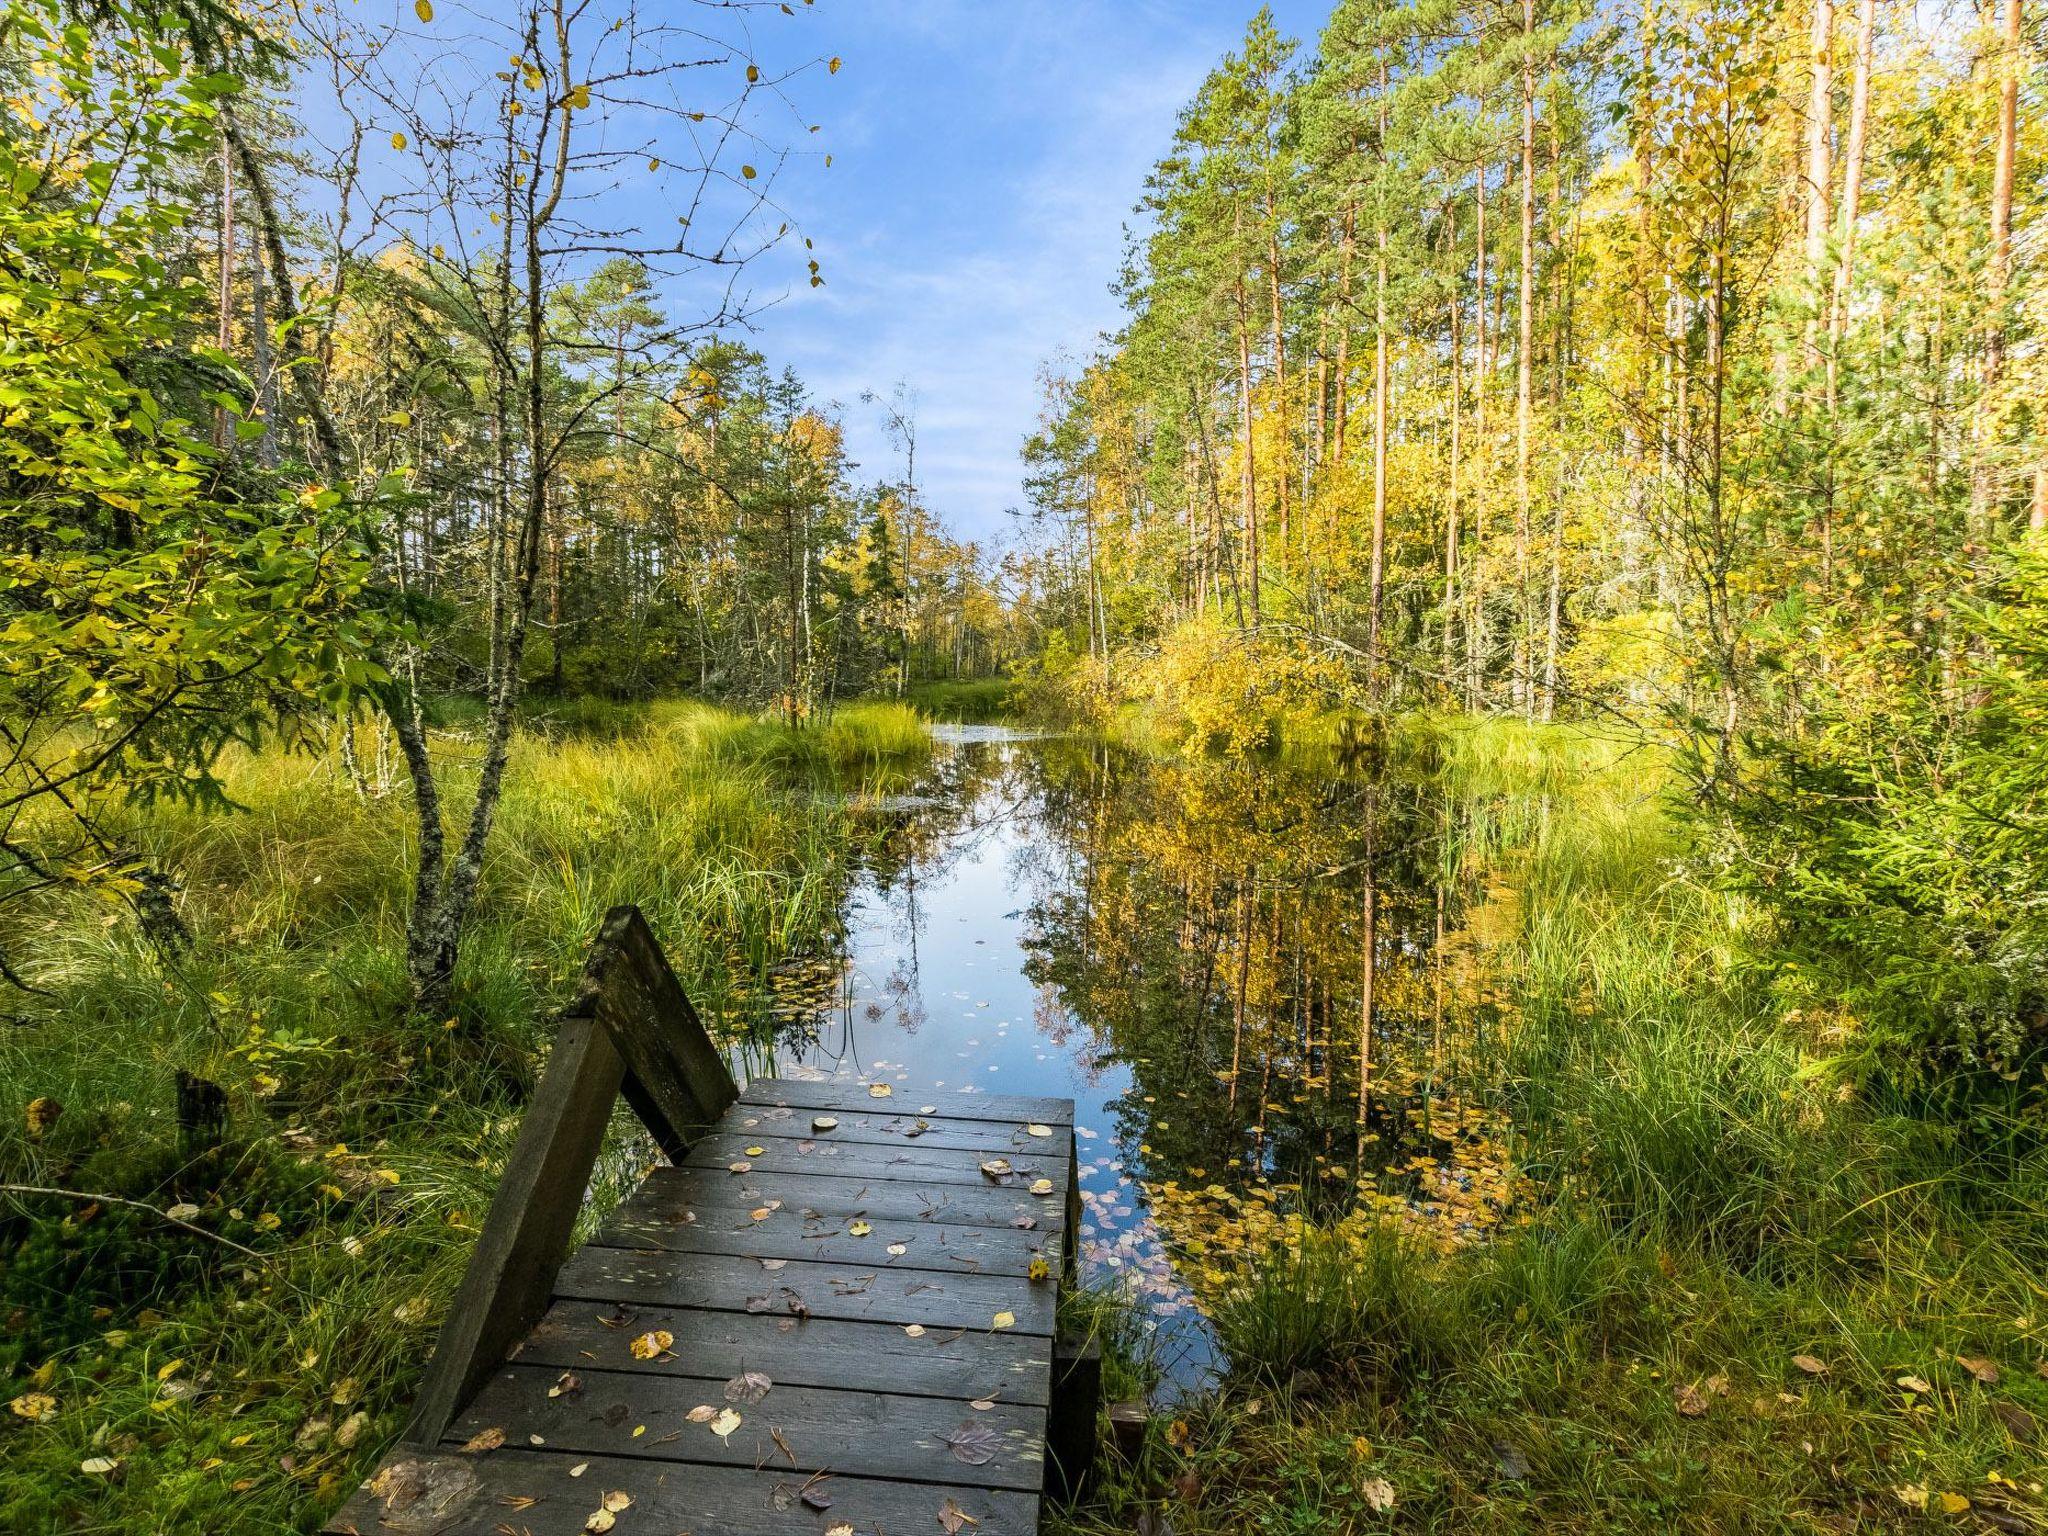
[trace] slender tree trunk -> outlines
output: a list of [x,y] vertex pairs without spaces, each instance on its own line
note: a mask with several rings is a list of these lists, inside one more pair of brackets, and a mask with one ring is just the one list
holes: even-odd
[[1988,531],[1999,492],[1993,420],[2005,357],[2007,291],[2011,269],[2012,217],[2017,146],[2018,67],[2021,42],[2021,0],[2004,0],[1997,73],[1998,87],[1996,139],[1989,222],[1990,254],[1988,266],[1987,325],[1979,402],[1974,421],[1975,443],[1971,504],[1973,527],[1980,534]]
[[1517,509],[1516,538],[1518,630],[1515,645],[1515,687],[1526,712],[1533,715],[1534,692],[1530,675],[1532,617],[1529,604],[1529,563],[1531,524],[1531,451],[1534,315],[1534,248],[1535,204],[1533,180],[1535,148],[1534,0],[1522,0],[1523,50],[1520,67],[1522,107],[1520,177],[1520,228],[1516,443],[1516,477]]
[[1478,459],[1473,498],[1473,560],[1468,589],[1470,613],[1467,629],[1468,653],[1468,708],[1476,711],[1484,707],[1487,636],[1486,594],[1487,568],[1487,516],[1489,492],[1488,460],[1490,452],[1487,406],[1491,361],[1488,348],[1487,299],[1488,250],[1486,236],[1486,168],[1483,162],[1478,169],[1475,192],[1476,303],[1475,308],[1476,345],[1474,391],[1475,425]]
[[1455,641],[1461,532],[1460,494],[1462,406],[1462,354],[1460,273],[1458,255],[1455,194],[1447,202],[1445,214],[1446,236],[1449,252],[1449,435],[1448,490],[1444,554],[1442,660],[1443,686],[1449,696],[1455,699]]
[[1847,307],[1854,274],[1854,260],[1868,126],[1870,77],[1874,42],[1876,0],[1860,0],[1852,75],[1849,127],[1846,145],[1837,260],[1830,293],[1825,381],[1829,468],[1822,517],[1822,584],[1824,593],[1832,593],[1833,564],[1836,426],[1840,391],[1840,352],[1846,331]]
[[[1368,633],[1369,688],[1375,700],[1383,695],[1386,667],[1381,651],[1384,617],[1385,562],[1387,527],[1387,478],[1389,355],[1387,328],[1388,237],[1384,185],[1374,187],[1375,254],[1375,352],[1374,359],[1373,446],[1374,457]],[[1382,48],[1378,71],[1378,127],[1383,144],[1386,130],[1387,66]]]
[[1273,404],[1277,444],[1277,471],[1274,477],[1279,520],[1280,557],[1284,566],[1292,535],[1290,479],[1287,466],[1291,449],[1285,367],[1284,315],[1279,234],[1279,213],[1275,196],[1269,188],[1267,195],[1268,227],[1268,265],[1272,336]]
[[1245,581],[1252,627],[1257,628],[1261,621],[1261,562],[1258,511],[1256,497],[1256,459],[1254,425],[1254,403],[1250,367],[1250,332],[1245,289],[1241,279],[1236,286],[1243,452],[1241,512],[1245,550]]

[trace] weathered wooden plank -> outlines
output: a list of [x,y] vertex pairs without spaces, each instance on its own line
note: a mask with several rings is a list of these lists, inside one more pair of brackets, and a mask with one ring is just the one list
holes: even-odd
[[[914,1143],[924,1147],[980,1150],[990,1156],[1037,1148],[1047,1138],[1033,1138],[1026,1127],[1036,1122],[1054,1131],[1054,1139],[1065,1139],[1069,1128],[1048,1122],[949,1119],[908,1114],[871,1114],[848,1110],[838,1113],[757,1106],[741,1103],[726,1119],[723,1128],[740,1130],[754,1136],[776,1135],[815,1142],[860,1142],[887,1145]],[[837,1123],[826,1131],[815,1128],[822,1117]]]
[[[986,1489],[954,1483],[885,1481],[840,1475],[815,1480],[785,1471],[557,1454],[509,1447],[484,1455],[424,1453],[392,1459],[377,1474],[390,1499],[364,1489],[325,1526],[328,1536],[580,1536],[606,1493],[626,1493],[633,1502],[619,1514],[615,1532],[663,1536],[815,1536],[843,1520],[864,1536],[878,1531],[900,1536],[939,1531],[938,1515],[948,1502],[978,1523],[966,1529],[969,1536],[1034,1536],[1040,1503],[1030,1492]],[[831,1505],[822,1511],[802,1502],[806,1486]]]
[[851,1079],[802,1080],[790,1078],[761,1078],[742,1087],[740,1102],[748,1105],[832,1111],[883,1108],[921,1110],[929,1104],[932,1116],[957,1119],[1035,1122],[1068,1127],[1075,1121],[1072,1101],[1067,1099],[892,1087],[885,1100],[872,1099],[866,1086]]
[[1053,1330],[1056,1286],[993,1276],[953,1275],[794,1261],[767,1273],[756,1259],[708,1254],[679,1255],[648,1250],[585,1247],[563,1267],[555,1285],[560,1298],[745,1311],[893,1323],[938,1328],[993,1329],[996,1314],[1011,1313],[1016,1331],[1049,1336]]
[[638,1219],[684,1222],[693,1210],[700,1220],[709,1209],[748,1211],[771,1199],[781,1199],[785,1206],[826,1218],[866,1215],[870,1220],[904,1218],[942,1225],[1005,1227],[1028,1218],[1038,1231],[1060,1231],[1066,1224],[1064,1201],[1034,1196],[1021,1186],[931,1186],[808,1173],[736,1177],[723,1169],[657,1168],[631,1201]]
[[619,906],[609,911],[585,968],[590,1010],[606,1030],[629,1069],[623,1085],[629,1101],[671,1160],[678,1160],[701,1132],[716,1123],[738,1093],[725,1061],[678,983],[648,925],[636,906]]
[[[853,1475],[1037,1491],[1043,1482],[1045,1412],[1041,1408],[995,1402],[984,1411],[960,1401],[774,1384],[758,1402],[728,1403],[722,1380],[652,1376],[592,1369],[569,1373],[515,1364],[499,1370],[451,1430],[447,1442],[457,1445],[490,1428],[541,1436],[550,1450],[575,1455],[603,1454],[726,1466],[785,1467],[799,1473],[835,1471]],[[946,1438],[964,1431],[979,1437],[989,1458],[977,1465],[962,1461]],[[700,1408],[733,1411],[737,1424],[724,1435],[687,1415]]]
[[546,1310],[626,1068],[608,1034],[594,1017],[571,1015],[564,1020],[540,1082],[525,1113],[482,1232],[445,1319],[405,1438],[422,1446],[437,1441],[470,1395]]
[[[867,1218],[814,1219],[786,1207],[757,1222],[744,1211],[702,1211],[698,1222],[685,1225],[635,1219],[631,1214],[615,1217],[592,1241],[595,1245],[628,1249],[658,1249],[677,1254],[725,1254],[772,1260],[803,1260],[897,1270],[926,1270],[947,1274],[970,1273],[1026,1278],[1038,1259],[1057,1269],[1062,1261],[1062,1243],[1058,1232],[1000,1230],[924,1223],[911,1219]],[[857,1220],[872,1228],[866,1236],[855,1236],[847,1229]]]
[[1067,1147],[1046,1141],[1043,1153],[1000,1155],[1010,1174],[1001,1182],[983,1172],[981,1164],[997,1160],[980,1153],[956,1149],[926,1149],[914,1142],[898,1146],[818,1142],[808,1153],[798,1150],[802,1144],[785,1138],[757,1137],[751,1132],[728,1133],[722,1129],[704,1137],[682,1162],[685,1167],[733,1169],[738,1164],[767,1186],[777,1174],[803,1172],[831,1173],[837,1176],[913,1183],[1027,1188],[1040,1178],[1053,1182],[1044,1197],[1056,1210],[1064,1197]]
[[[557,1302],[514,1353],[519,1363],[579,1370],[586,1367],[727,1379],[749,1369],[764,1370],[777,1382],[969,1400],[994,1397],[1014,1403],[1045,1404],[1049,1397],[1052,1349],[1046,1337],[1014,1331],[930,1329],[914,1339],[899,1325],[816,1318],[799,1324],[785,1312],[772,1315],[577,1300]],[[632,1341],[658,1329],[673,1336],[670,1349],[645,1362],[632,1355]]]

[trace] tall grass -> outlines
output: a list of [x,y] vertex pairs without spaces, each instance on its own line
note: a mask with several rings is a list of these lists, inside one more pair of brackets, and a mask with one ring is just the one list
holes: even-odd
[[[29,1197],[0,1198],[0,1398],[35,1387],[57,1399],[55,1419],[0,1436],[0,1530],[102,1531],[307,1529],[338,1502],[392,1433],[497,1181],[557,1005],[607,907],[640,904],[711,1027],[736,1042],[761,1025],[771,972],[795,958],[830,953],[860,838],[845,790],[889,787],[922,761],[928,737],[907,707],[858,705],[805,732],[695,704],[548,708],[521,729],[448,1019],[413,1018],[405,1004],[404,927],[415,852],[405,792],[358,798],[330,755],[272,750],[238,755],[222,766],[236,813],[163,806],[129,812],[114,835],[178,877],[194,947],[174,958],[151,952],[119,911],[77,896],[17,917],[9,954],[42,989],[0,1033],[0,1180],[199,1207],[198,1226],[267,1255],[260,1264],[131,1209]],[[183,1069],[223,1084],[233,1112],[226,1145],[196,1154],[178,1145],[172,1079]],[[601,1206],[645,1161],[647,1147],[622,1113],[598,1179]],[[435,743],[459,809],[471,790],[474,748],[453,719]],[[119,1479],[80,1477],[79,1461],[103,1453],[122,1460]],[[54,1123],[30,1125],[32,1099],[60,1106]]]

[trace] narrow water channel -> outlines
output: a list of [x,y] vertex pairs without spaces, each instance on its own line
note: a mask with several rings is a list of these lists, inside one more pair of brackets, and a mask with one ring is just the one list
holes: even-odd
[[1223,1282],[1216,1261],[1278,1238],[1293,1217],[1414,1220],[1459,1235],[1499,1219],[1514,1201],[1495,1114],[1460,1091],[1459,1070],[1494,1029],[1495,1005],[1482,971],[1489,906],[1502,900],[1470,853],[1486,840],[1485,814],[1449,801],[1422,764],[1389,764],[1370,749],[1282,763],[1155,758],[994,727],[940,726],[933,767],[910,791],[874,805],[886,829],[848,904],[844,960],[829,1007],[789,1031],[779,1070],[889,1083],[912,1104],[923,1089],[1074,1098],[1085,1206],[1079,1257],[1087,1280],[1123,1287],[1140,1303],[1170,1389],[1199,1382],[1218,1362],[1202,1309]]

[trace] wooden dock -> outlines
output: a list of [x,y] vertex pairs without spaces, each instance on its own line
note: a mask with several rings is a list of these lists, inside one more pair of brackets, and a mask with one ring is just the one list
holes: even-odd
[[[1090,1346],[1058,1337],[1058,1296],[1070,1277],[1078,1206],[1071,1100],[909,1092],[847,1080],[732,1083],[634,908],[609,918],[527,1116],[474,1259],[451,1308],[410,1431],[325,1529],[354,1536],[566,1536],[610,1531],[622,1536],[1025,1536],[1038,1530],[1042,1498],[1072,1491],[1092,1454],[1100,1362]],[[623,1090],[670,1156],[573,1256],[568,1243],[613,1098]]]

